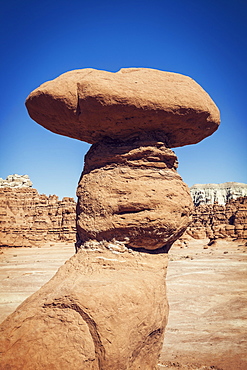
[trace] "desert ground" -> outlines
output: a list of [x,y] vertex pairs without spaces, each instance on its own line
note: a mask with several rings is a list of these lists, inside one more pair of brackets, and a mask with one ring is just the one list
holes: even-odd
[[[247,287],[246,283],[247,273],[247,247],[245,241],[235,241],[219,240],[211,246],[207,246],[208,240],[192,240],[184,244],[175,244],[169,253],[169,262],[167,278],[167,287],[170,310],[167,328],[159,365],[160,369],[175,370],[207,370],[211,369],[220,370],[247,370]],[[25,299],[39,288],[52,277],[57,270],[74,252],[73,244],[55,243],[57,244],[47,244],[41,247],[23,248],[0,248],[0,318],[1,322]]]

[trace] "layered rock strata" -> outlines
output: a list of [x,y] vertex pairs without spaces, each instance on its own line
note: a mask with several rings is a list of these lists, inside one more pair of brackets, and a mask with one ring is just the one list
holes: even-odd
[[[61,202],[56,195],[49,196],[41,195],[34,189],[21,189],[5,188],[0,190],[0,246],[41,246],[48,242],[76,242],[76,204],[73,198],[64,197]],[[203,239],[208,238],[212,239],[221,238],[229,238],[240,239],[247,238],[246,232],[247,228],[247,197],[241,197],[234,200],[228,201],[226,205],[213,204],[201,205],[194,208],[192,215],[192,221],[186,230],[185,234],[197,239]],[[142,212],[140,200],[136,203],[136,196],[130,204],[119,212],[119,209],[117,212],[123,220],[128,218],[132,215]],[[81,213],[80,222],[85,222],[85,217],[91,217]],[[164,170],[160,170],[156,173],[161,177],[165,175]],[[158,185],[157,197],[163,197],[165,193],[159,194],[160,187]],[[129,174],[128,170],[122,168],[121,173]],[[150,176],[147,176],[150,185],[153,184]],[[105,186],[103,200],[108,190]],[[84,235],[86,236],[87,225],[85,225]],[[178,174],[174,171],[174,181]],[[82,191],[81,185],[77,191]],[[156,191],[153,187],[152,193]],[[121,200],[118,205],[121,207]],[[84,182],[88,185],[88,180]],[[119,239],[123,239],[120,234]],[[147,220],[150,220],[149,215]]]
[[176,171],[177,163],[177,158],[174,152],[163,144],[152,138],[151,132],[149,138],[135,137],[128,141],[106,140],[92,146],[85,158],[85,168],[77,190],[78,201],[77,208],[77,232],[81,242],[90,240],[107,241],[117,240],[125,243],[129,248],[141,248],[149,250],[158,249],[164,247],[168,250],[174,241],[181,236],[191,221],[192,205],[188,189]]
[[58,241],[71,242],[75,242],[75,231],[76,205],[73,198],[65,197],[60,201],[56,195],[47,196],[43,194],[39,194],[36,189],[28,188],[20,188],[6,187],[0,189],[0,246],[41,246],[46,242],[53,242]]
[[198,239],[210,238],[211,239],[223,238],[246,239],[247,237],[247,197],[241,197],[235,200],[230,200],[225,206],[217,204],[211,205],[201,205],[194,208],[192,224],[186,229],[186,234]]
[[195,206],[206,204],[212,204],[217,203],[221,205],[225,205],[225,204],[232,199],[236,199],[240,197],[247,196],[247,184],[235,182],[226,182],[228,183],[216,184],[197,184],[193,185],[190,189],[191,195]]
[[192,202],[188,188],[176,172],[177,158],[170,148],[195,143],[212,134],[219,126],[219,111],[207,93],[190,78],[176,74],[139,68],[122,70],[114,73],[89,69],[70,72],[42,85],[29,96],[26,103],[30,116],[40,124],[54,132],[94,144],[87,155],[84,170],[78,186],[77,221],[77,253],[41,290],[31,297],[11,316],[2,325],[2,339],[3,363],[5,367],[45,369],[56,368],[115,370],[157,369],[158,359],[162,345],[168,310],[166,301],[165,276],[167,261],[166,254],[172,244],[184,231],[191,221]]

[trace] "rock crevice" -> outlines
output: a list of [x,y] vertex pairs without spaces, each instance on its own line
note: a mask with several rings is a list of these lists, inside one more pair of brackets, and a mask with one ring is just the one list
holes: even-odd
[[97,330],[97,326],[94,320],[90,317],[86,311],[81,308],[78,304],[71,302],[68,303],[64,302],[60,302],[56,301],[51,304],[46,303],[42,306],[46,309],[49,308],[62,309],[60,310],[69,309],[74,310],[75,312],[79,314],[87,325],[93,341],[95,349],[95,358],[98,364],[98,368],[103,370],[103,365],[105,358],[105,350],[100,338],[100,336]]

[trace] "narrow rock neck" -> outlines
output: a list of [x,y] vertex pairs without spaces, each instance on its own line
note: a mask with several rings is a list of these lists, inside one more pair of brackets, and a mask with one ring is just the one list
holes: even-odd
[[83,173],[83,175],[97,168],[106,167],[110,167],[118,165],[126,165],[130,167],[136,167],[166,169],[176,170],[178,166],[177,156],[171,149],[166,146],[165,142],[157,140],[150,132],[149,134],[137,136],[124,140],[114,140],[107,138],[93,145],[85,156],[85,163]]

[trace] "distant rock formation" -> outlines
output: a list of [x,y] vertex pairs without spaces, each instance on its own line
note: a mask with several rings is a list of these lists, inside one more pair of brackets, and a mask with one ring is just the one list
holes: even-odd
[[15,188],[29,188],[33,185],[28,175],[21,175],[16,174],[12,175],[9,175],[5,180],[1,178],[0,179],[0,188],[8,187]]
[[[49,196],[41,195],[34,189],[26,188],[22,189],[18,188],[2,188],[0,191],[0,246],[41,246],[48,242],[76,242],[76,204],[73,198],[64,197],[60,202],[56,195]],[[212,239],[218,237],[240,239],[247,238],[247,197],[242,197],[228,201],[226,205],[212,204],[203,204],[194,208],[192,216],[192,221],[182,239],[188,235],[194,238],[199,239],[209,238]],[[132,201],[127,211],[126,208],[120,211],[120,217],[122,217],[122,222],[128,222],[129,213],[131,208],[137,210],[136,217],[138,216],[137,204]],[[157,204],[161,195],[157,191]],[[140,212],[140,202],[141,198],[139,195],[138,206]],[[136,222],[133,218],[131,222]],[[153,218],[157,221],[156,216]],[[119,205],[121,208],[121,201]]]
[[235,182],[225,182],[227,183],[215,184],[195,184],[190,188],[190,192],[195,206],[206,204],[212,204],[217,203],[220,205],[224,205],[232,199],[236,199],[240,197],[247,196],[247,184]]
[[25,186],[23,187],[10,187],[0,188],[0,246],[26,246],[43,245],[47,242],[64,241],[69,242],[75,242],[75,212],[76,204],[73,198],[65,197],[60,201],[56,195],[47,196],[43,194],[41,195],[34,189]]
[[247,196],[238,198],[235,200],[231,199],[226,205],[214,204],[201,205],[194,208],[193,217],[193,221],[186,231],[186,234],[181,238],[184,238],[189,235],[196,239],[202,239],[207,238],[211,239],[224,238],[247,239]]
[[171,148],[196,143],[210,135],[218,128],[220,121],[219,110],[206,92],[193,79],[178,74],[139,68],[130,68],[114,73],[89,69],[72,71],[42,85],[31,93],[26,102],[30,116],[43,126],[56,133],[93,143],[85,159],[85,166],[77,190],[77,254],[70,259],[47,284],[22,304],[1,326],[0,349],[3,354],[1,361],[3,369],[36,369],[135,370],[139,369],[156,370],[163,341],[168,312],[165,283],[167,264],[167,252],[175,240],[179,238],[190,223],[193,205],[188,188],[176,171],[177,159]]

